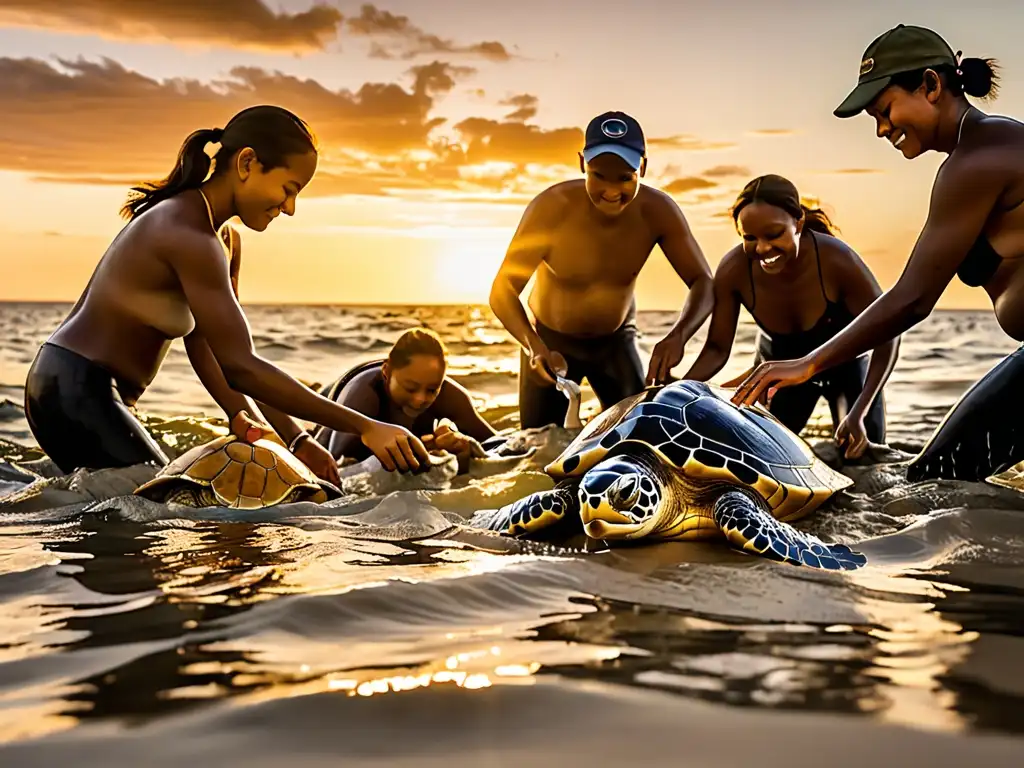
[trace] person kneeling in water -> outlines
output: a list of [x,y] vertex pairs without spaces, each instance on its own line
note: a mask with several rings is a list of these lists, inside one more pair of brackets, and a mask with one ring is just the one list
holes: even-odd
[[[752,180],[742,190],[731,211],[742,241],[722,258],[714,278],[715,303],[707,339],[701,353],[683,378],[706,381],[720,371],[728,359],[735,334],[740,305],[746,308],[759,328],[755,366],[764,361],[798,358],[828,342],[882,294],[876,279],[854,250],[834,236],[832,224],[824,212],[804,206],[792,181],[771,173]],[[794,433],[804,428],[821,395],[827,399],[840,446],[845,446],[847,459],[861,456],[869,443],[885,442],[885,413],[882,389],[896,362],[899,338],[884,342],[872,351],[870,364],[861,356],[815,376],[801,385],[777,392],[767,408]],[[724,386],[737,384],[745,375]]]
[[[338,484],[337,463],[296,423],[296,418],[355,434],[388,470],[413,471],[428,465],[429,456],[419,439],[399,426],[380,423],[319,396],[273,364],[258,355],[237,293],[240,259],[240,236],[224,223],[237,216],[248,229],[264,232],[279,214],[294,215],[297,196],[314,176],[319,156],[310,128],[293,113],[273,105],[257,105],[238,112],[224,127],[193,131],[180,148],[175,166],[164,180],[139,186],[121,211],[129,221],[108,247],[72,311],[37,352],[25,383],[25,414],[40,447],[64,473],[152,463],[163,467],[169,458],[130,410],[156,376],[174,339],[182,338],[190,361],[200,381],[229,418],[233,435],[251,441],[266,432],[254,419],[264,415],[283,443],[321,478]],[[210,143],[220,144],[213,161],[205,151]]]
[[[437,334],[425,328],[414,328],[402,334],[390,351],[387,359],[371,361],[355,366],[321,392],[324,396],[373,419],[402,426],[421,438],[427,449],[448,451],[459,457],[460,471],[466,471],[471,447],[470,438],[483,442],[498,433],[476,410],[467,390],[447,376],[447,351]],[[350,458],[360,462],[370,455],[357,436],[322,427],[315,435],[316,440],[328,449],[336,459]],[[442,420],[454,422],[455,428],[438,422]]]
[[1018,405],[1024,381],[1024,122],[1007,116],[987,114],[969,102],[967,95],[983,98],[996,93],[997,78],[992,59],[961,58],[940,35],[926,28],[900,24],[877,37],[862,54],[859,83],[833,113],[841,119],[868,113],[873,136],[889,142],[892,149],[911,161],[933,151],[946,155],[934,178],[926,222],[896,283],[845,329],[823,345],[797,358],[762,363],[735,389],[734,403],[752,403],[773,390],[781,393],[890,340],[927,318],[954,277],[969,286],[985,288],[1001,330],[1021,345],[976,382],[957,401],[906,470],[910,482],[938,479],[984,481],[1024,460],[1024,411]]

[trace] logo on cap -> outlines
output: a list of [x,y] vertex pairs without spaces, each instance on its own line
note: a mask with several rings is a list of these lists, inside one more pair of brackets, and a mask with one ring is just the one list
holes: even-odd
[[609,118],[601,123],[600,129],[605,136],[614,139],[622,138],[627,133],[628,129],[627,125],[623,120],[616,118]]
[[862,76],[868,73],[873,69],[874,63],[874,58],[867,58],[861,61],[859,74]]

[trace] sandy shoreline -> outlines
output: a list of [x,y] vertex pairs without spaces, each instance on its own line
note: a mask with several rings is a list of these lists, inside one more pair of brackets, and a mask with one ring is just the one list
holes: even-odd
[[27,768],[72,764],[79,767],[144,764],[153,768],[179,767],[188,761],[216,766],[309,768],[342,764],[352,766],[390,765],[446,768],[535,765],[591,767],[619,760],[626,764],[673,764],[713,768],[764,766],[855,768],[896,765],[912,759],[932,768],[1019,765],[1024,757],[1024,740],[1004,736],[921,731],[862,718],[787,712],[758,713],[680,698],[665,693],[549,679],[525,686],[500,685],[484,690],[466,691],[444,686],[404,693],[355,698],[332,692],[269,700],[241,708],[239,699],[193,710],[189,714],[122,729],[109,725],[84,727],[32,743],[13,744],[0,748],[0,763]]

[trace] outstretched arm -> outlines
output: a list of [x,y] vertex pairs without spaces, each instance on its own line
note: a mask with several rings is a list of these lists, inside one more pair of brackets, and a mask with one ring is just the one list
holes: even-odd
[[929,315],[963,259],[981,232],[1007,181],[1005,163],[991,151],[980,150],[960,158],[951,156],[938,173],[925,226],[897,283],[879,297],[844,330],[806,357],[796,361],[776,361],[761,364],[736,390],[732,400],[738,404],[753,404],[772,388],[802,383],[816,374],[885,344],[909,329]]
[[248,324],[232,289],[228,265],[216,240],[198,233],[177,229],[162,245],[161,254],[176,273],[196,322],[196,328],[205,338],[229,386],[234,390],[301,418],[339,430],[359,434],[387,469],[405,469],[428,465],[429,458],[423,444],[407,431],[392,425],[383,425],[318,395],[272,364],[255,353]]
[[492,285],[489,297],[489,304],[494,314],[504,327],[527,352],[534,370],[551,384],[555,381],[549,368],[554,369],[551,353],[532,325],[520,297],[523,290],[549,251],[551,232],[557,218],[559,197],[550,192],[542,192],[527,206]]
[[714,296],[714,307],[706,341],[700,353],[683,378],[701,381],[708,381],[724,367],[730,356],[738,321],[740,302],[734,284],[735,265],[737,261],[727,254],[720,263],[713,280]]
[[454,422],[460,432],[479,441],[484,441],[497,434],[496,430],[486,421],[476,409],[468,391],[458,383],[450,379],[446,378],[438,398],[439,411]]
[[714,289],[712,272],[702,251],[693,234],[683,213],[677,203],[665,192],[655,192],[654,203],[655,219],[660,236],[658,242],[672,268],[688,287],[688,295],[678,318],[670,331],[653,349],[647,375],[647,384],[666,381],[672,368],[681,362],[686,344],[712,312],[714,305]]
[[[851,313],[856,316],[865,311],[882,293],[880,287],[870,270],[853,249],[848,249],[851,258],[844,260],[840,274],[843,291],[842,299]],[[863,390],[856,401],[850,408],[850,415],[856,418],[860,418],[869,411],[874,401],[886,383],[896,363],[900,344],[900,335],[873,348]]]

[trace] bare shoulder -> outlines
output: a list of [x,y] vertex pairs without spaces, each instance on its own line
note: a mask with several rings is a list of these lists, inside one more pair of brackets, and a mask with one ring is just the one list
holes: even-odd
[[681,208],[674,198],[663,190],[642,184],[639,188],[636,202],[640,203],[646,218],[653,224],[663,227],[671,222],[676,223],[686,220]]
[[[940,166],[936,178],[936,190],[953,185],[959,188],[965,180],[974,184],[1003,184],[1012,179],[1019,178],[1024,171],[1024,123],[1009,117],[986,114],[972,124],[965,124],[961,143]],[[969,190],[963,189],[964,194],[970,194]]]
[[133,224],[138,227],[140,236],[145,238],[159,254],[172,260],[184,257],[190,262],[216,257],[217,261],[225,261],[225,251],[221,242],[213,231],[205,214],[199,217],[193,207],[188,205],[179,196],[161,202],[145,213]]
[[580,180],[563,181],[550,186],[539,193],[528,203],[524,212],[524,219],[529,219],[538,223],[558,220],[574,203],[578,203],[581,195],[586,195],[584,183]]
[[741,278],[746,278],[749,267],[747,255],[743,249],[742,245],[736,245],[724,254],[716,268],[714,278],[716,284],[726,287],[737,287]]

